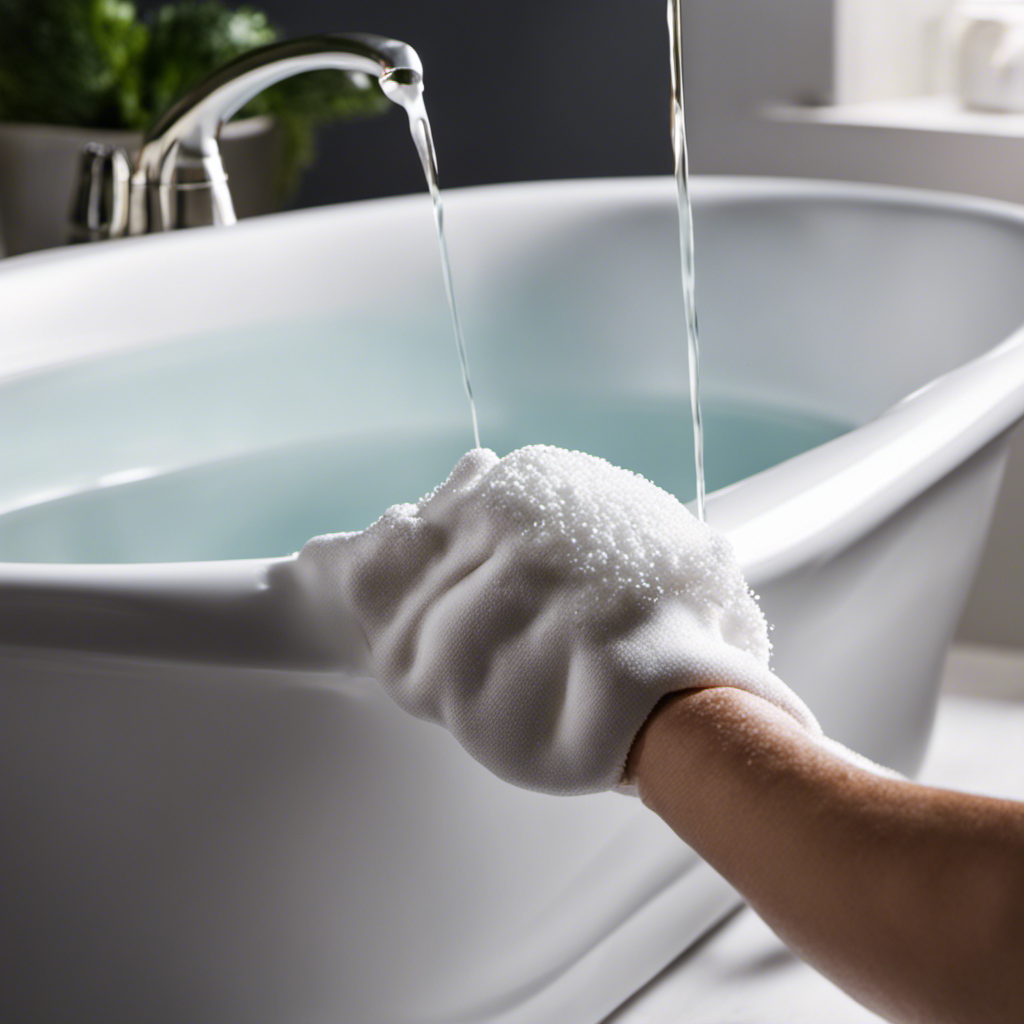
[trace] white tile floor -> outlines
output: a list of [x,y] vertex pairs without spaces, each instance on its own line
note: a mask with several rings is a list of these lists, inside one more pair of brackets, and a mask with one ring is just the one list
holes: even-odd
[[[736,914],[662,973],[604,1024],[880,1024],[883,1019],[864,1009],[792,955],[751,911],[745,909]],[[950,653],[933,743],[921,777],[924,782],[945,787],[1024,800],[1024,652],[1013,653],[959,646]]]

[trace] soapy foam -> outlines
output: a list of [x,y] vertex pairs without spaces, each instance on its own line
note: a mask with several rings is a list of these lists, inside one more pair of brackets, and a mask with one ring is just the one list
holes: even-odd
[[[527,556],[551,566],[575,582],[588,584],[583,590],[581,612],[594,611],[593,604],[625,603],[648,608],[664,597],[682,597],[705,623],[716,622],[724,640],[767,664],[770,648],[766,621],[744,579],[728,541],[695,518],[678,499],[640,475],[585,453],[543,445],[521,448],[497,462],[479,484],[468,503],[479,506],[487,518],[514,525]],[[453,484],[451,479],[422,500],[420,509]]]

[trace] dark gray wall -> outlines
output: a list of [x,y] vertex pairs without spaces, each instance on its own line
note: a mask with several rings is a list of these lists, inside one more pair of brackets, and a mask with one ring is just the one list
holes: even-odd
[[[670,173],[668,48],[664,0],[339,0],[255,0],[289,36],[326,31],[367,31],[399,38],[417,49],[425,65],[426,96],[434,130],[443,188],[513,180]],[[416,191],[424,185],[400,110],[366,123],[330,126],[321,132],[318,163],[307,175],[295,204],[311,205]]]

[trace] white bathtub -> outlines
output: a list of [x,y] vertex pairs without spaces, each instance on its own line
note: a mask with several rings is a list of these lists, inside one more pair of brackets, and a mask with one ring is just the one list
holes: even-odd
[[[336,651],[297,589],[288,555],[313,533],[365,525],[386,501],[415,500],[470,442],[426,198],[410,197],[12,260],[0,266],[0,560],[0,756],[3,760],[0,1009],[9,1021],[396,1024],[597,1022],[737,902],[734,894],[638,804],[614,795],[567,800],[516,791],[489,777],[439,729],[407,718],[372,683],[336,672]],[[830,734],[880,761],[913,772],[928,741],[940,666],[974,572],[1005,462],[1007,433],[1024,412],[1024,213],[1007,205],[876,188],[710,179],[696,184],[699,291],[709,407],[710,521],[730,534],[775,626],[775,669],[809,702]],[[690,461],[672,183],[665,179],[494,187],[451,194],[447,217],[486,445],[547,441],[594,449],[673,486]]]

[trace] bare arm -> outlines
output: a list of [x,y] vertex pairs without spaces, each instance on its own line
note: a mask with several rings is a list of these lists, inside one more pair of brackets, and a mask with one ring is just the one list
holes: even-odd
[[728,687],[676,694],[658,707],[635,742],[626,771],[644,801],[726,878],[795,952],[865,1005],[901,1024],[1018,1024],[1024,1020],[1024,804],[977,797],[882,778],[852,766],[821,747],[784,712],[750,694]]

